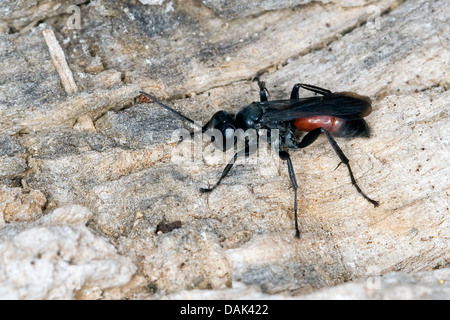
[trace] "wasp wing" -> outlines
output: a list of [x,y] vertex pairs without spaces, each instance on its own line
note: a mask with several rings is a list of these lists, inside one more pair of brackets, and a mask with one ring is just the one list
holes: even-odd
[[342,92],[338,93],[333,93],[323,96],[319,96],[287,100],[278,100],[261,102],[260,105],[266,109],[260,121],[263,123],[278,121],[288,121],[311,116],[322,115],[327,115],[336,117],[347,120],[361,119],[370,114],[372,110],[370,98],[353,93],[347,92]]

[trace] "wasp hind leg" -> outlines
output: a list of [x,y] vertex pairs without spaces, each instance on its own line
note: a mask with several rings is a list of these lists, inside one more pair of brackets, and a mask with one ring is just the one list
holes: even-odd
[[336,168],[337,169],[342,163],[346,165],[351,179],[351,182],[356,189],[363,197],[364,198],[371,203],[376,207],[380,204],[377,201],[370,199],[361,189],[357,184],[352,172],[349,162],[348,158],[346,157],[340,148],[337,143],[327,130],[320,128],[321,132],[323,132],[326,136],[333,149],[336,153],[340,159],[341,161]]
[[342,164],[346,165],[350,176],[351,182],[361,196],[371,203],[376,207],[380,204],[377,201],[373,200],[366,195],[361,189],[356,182],[356,180],[353,175],[348,159],[343,152],[334,139],[327,130],[321,128],[317,128],[307,133],[300,142],[297,142],[297,148],[303,148],[313,143],[321,133],[324,133],[332,147],[340,159],[340,162],[336,168],[336,169]]
[[330,90],[315,86],[301,83],[298,83],[294,85],[294,86],[291,93],[290,99],[299,99],[299,89],[302,88],[306,90],[314,92],[318,94],[325,95],[331,94],[332,93]]

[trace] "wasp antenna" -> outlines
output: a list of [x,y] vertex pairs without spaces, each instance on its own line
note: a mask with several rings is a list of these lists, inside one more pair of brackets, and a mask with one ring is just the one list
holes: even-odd
[[158,104],[158,105],[175,114],[189,123],[197,125],[197,123],[193,120],[187,117],[181,113],[170,107],[157,100],[155,97],[149,94],[142,91],[140,91],[140,93],[151,99],[154,102]]

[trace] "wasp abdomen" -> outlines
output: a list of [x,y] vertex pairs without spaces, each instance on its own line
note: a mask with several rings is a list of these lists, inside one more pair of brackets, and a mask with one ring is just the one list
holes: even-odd
[[318,128],[323,128],[331,134],[337,134],[343,127],[346,123],[348,122],[344,120],[333,116],[310,116],[312,117],[299,118],[294,121],[294,124],[297,129],[301,131],[308,132]]

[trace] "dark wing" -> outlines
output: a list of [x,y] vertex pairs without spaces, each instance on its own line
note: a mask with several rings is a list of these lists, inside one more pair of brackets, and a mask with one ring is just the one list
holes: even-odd
[[353,93],[347,92],[342,92],[338,93],[334,93],[323,96],[318,96],[303,98],[292,100],[280,100],[261,102],[260,105],[266,110],[260,121],[264,123],[276,121],[287,121],[318,115],[329,115],[347,120],[360,119],[370,114],[372,110],[370,98]]

